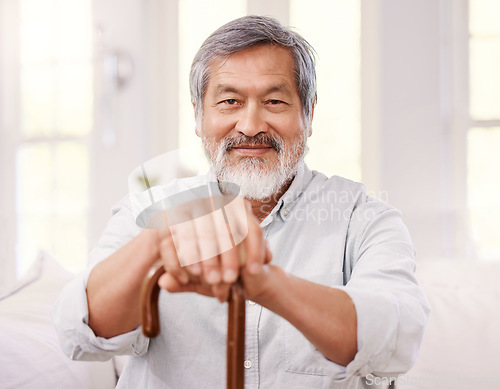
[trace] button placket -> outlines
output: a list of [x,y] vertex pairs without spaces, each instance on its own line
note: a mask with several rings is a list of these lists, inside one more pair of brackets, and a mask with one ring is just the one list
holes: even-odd
[[[262,308],[254,302],[248,299],[248,301],[246,312],[246,341],[244,366],[245,370],[245,388],[258,388],[260,379],[259,376],[259,368],[258,364],[259,358],[259,351],[258,346],[259,342],[258,335],[258,327]],[[251,303],[254,303],[253,307]]]

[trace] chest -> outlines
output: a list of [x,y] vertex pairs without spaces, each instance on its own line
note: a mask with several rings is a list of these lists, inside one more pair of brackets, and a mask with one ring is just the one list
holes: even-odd
[[332,216],[323,215],[324,221],[311,217],[301,217],[300,208],[289,213],[288,219],[278,218],[264,228],[264,235],[268,241],[273,255],[273,264],[280,266],[286,271],[299,277],[330,286],[337,285],[342,285],[342,274],[346,257],[345,249],[348,236],[348,219],[339,218]]

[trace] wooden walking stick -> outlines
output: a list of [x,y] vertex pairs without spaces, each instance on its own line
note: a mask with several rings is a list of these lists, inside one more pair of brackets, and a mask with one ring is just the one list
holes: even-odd
[[165,273],[165,269],[162,261],[157,261],[151,268],[143,282],[141,292],[142,331],[144,335],[150,338],[157,336],[160,331],[158,301],[160,289],[158,282],[161,275]]
[[[232,286],[229,294],[228,305],[227,365],[227,389],[244,389],[244,364],[245,342],[245,300],[244,291],[240,278]],[[141,292],[142,318],[142,331],[146,337],[156,337],[160,331],[158,300],[160,289],[158,285],[158,280],[165,271],[163,264],[160,260],[152,266],[143,283]],[[194,204],[201,209],[207,209],[212,213],[218,210],[222,211],[228,235],[234,249],[241,242],[244,236],[240,234],[234,236],[230,226],[229,219],[224,208],[236,200],[243,210],[245,206],[243,199],[236,196],[210,196],[205,199],[206,193],[202,190],[197,191],[196,189],[204,189],[204,186],[189,191],[189,198],[196,193],[201,201]],[[145,210],[143,219],[148,220],[145,226],[154,227],[155,217],[160,216],[151,192],[150,194],[154,208]],[[245,264],[245,254],[244,245],[239,245],[240,264]],[[166,212],[162,212],[164,223],[159,225],[169,228]],[[208,193],[214,192],[215,188],[208,187]],[[217,182],[212,185],[218,186]],[[184,196],[184,192],[180,194]]]
[[243,368],[244,364],[245,334],[245,300],[243,287],[239,279],[232,287],[228,303],[228,315],[227,362],[227,389],[244,389],[244,372]]
[[[227,389],[244,389],[244,369],[243,371],[245,340],[245,300],[243,287],[239,279],[237,282],[232,285],[228,302],[228,325],[227,348]],[[150,270],[143,283],[141,294],[142,314],[142,330],[145,336],[150,337],[154,337],[158,335],[160,331],[158,304],[158,300],[160,289],[158,285],[158,280],[165,271],[162,261],[158,261]]]

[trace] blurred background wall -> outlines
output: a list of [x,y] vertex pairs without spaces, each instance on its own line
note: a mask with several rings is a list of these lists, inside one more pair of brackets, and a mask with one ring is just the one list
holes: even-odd
[[[307,161],[311,168],[364,182],[370,193],[401,209],[417,247],[417,261],[441,258],[500,260],[500,179],[500,2],[493,0],[211,0],[0,0],[0,285],[7,286],[29,266],[39,248],[49,251],[71,270],[80,271],[86,266],[88,253],[97,240],[110,214],[110,207],[128,193],[128,176],[138,164],[170,150],[197,143],[188,87],[189,65],[199,45],[213,30],[229,20],[248,14],[270,15],[299,31],[316,49],[318,56],[318,99]],[[202,172],[206,167],[201,151],[183,161],[192,172]]]

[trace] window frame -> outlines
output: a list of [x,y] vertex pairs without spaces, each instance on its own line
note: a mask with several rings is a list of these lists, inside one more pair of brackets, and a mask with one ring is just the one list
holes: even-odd
[[477,260],[483,260],[488,259],[479,256],[477,252],[477,248],[472,235],[473,234],[471,220],[469,216],[472,210],[469,206],[468,199],[468,160],[469,156],[468,149],[468,137],[471,131],[475,128],[482,128],[487,129],[500,128],[500,118],[486,120],[473,118],[471,111],[471,90],[470,47],[472,35],[471,35],[469,23],[470,7],[469,9],[470,0],[459,0],[455,6],[461,8],[457,11],[461,17],[458,21],[456,29],[457,38],[456,49],[459,56],[461,53],[461,63],[454,62],[454,70],[457,74],[456,79],[458,97],[461,101],[454,113],[458,118],[459,123],[457,125],[460,134],[463,138],[464,158],[463,167],[465,176],[465,211],[467,215],[468,227],[468,238],[467,257]]
[[19,36],[18,32],[19,18],[19,9],[18,2],[14,0],[0,0],[0,49],[0,85],[2,85],[0,92],[0,187],[4,188],[0,197],[0,285],[6,289],[10,287],[16,280],[16,248],[12,242],[17,242],[17,223],[15,203],[15,192],[16,182],[14,169],[9,168],[15,165],[15,151],[20,142],[20,135],[16,130],[19,126],[19,87],[19,65],[16,60],[19,56]]
[[441,0],[441,26],[442,52],[440,58],[441,62],[442,102],[442,119],[445,136],[445,142],[443,146],[443,168],[446,172],[447,181],[444,185],[446,192],[445,196],[451,200],[450,207],[451,213],[446,222],[448,252],[449,256],[477,260],[482,260],[478,257],[471,230],[470,211],[468,203],[468,134],[475,127],[489,128],[500,127],[500,120],[481,120],[475,119],[471,116],[470,101],[470,65],[469,0]]

